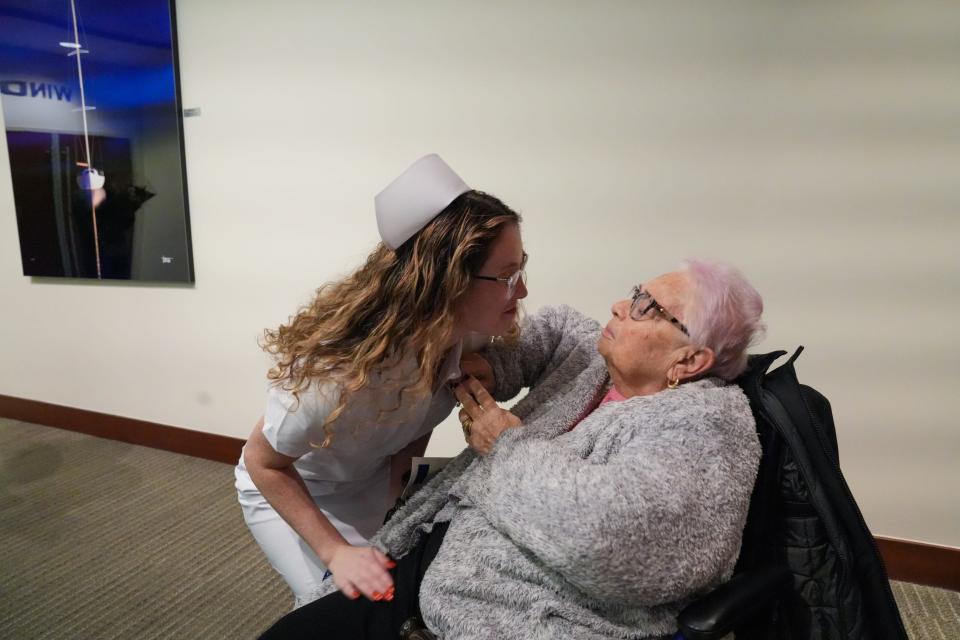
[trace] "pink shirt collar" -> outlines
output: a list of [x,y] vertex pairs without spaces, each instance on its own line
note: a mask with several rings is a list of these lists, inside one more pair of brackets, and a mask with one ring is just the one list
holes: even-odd
[[601,401],[599,407],[609,402],[617,402],[622,401],[628,399],[618,391],[615,386],[611,385],[610,389]]

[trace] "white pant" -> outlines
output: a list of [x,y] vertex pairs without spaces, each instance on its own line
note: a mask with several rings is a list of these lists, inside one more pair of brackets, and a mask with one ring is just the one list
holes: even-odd
[[[312,600],[311,595],[324,579],[327,569],[314,552],[265,500],[249,500],[241,498],[241,504],[245,521],[251,532],[273,567],[285,580],[294,593],[294,609]],[[357,546],[368,546],[368,541],[351,525],[337,521],[335,525],[349,544]]]

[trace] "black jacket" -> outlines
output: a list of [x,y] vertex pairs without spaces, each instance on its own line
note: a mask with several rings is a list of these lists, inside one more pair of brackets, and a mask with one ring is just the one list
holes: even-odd
[[737,630],[737,638],[805,640],[907,640],[906,635],[877,546],[840,471],[835,429],[829,402],[822,394],[798,381],[794,364],[802,347],[784,365],[769,373],[767,369],[784,351],[751,357],[749,370],[738,381],[749,398],[757,420],[757,427],[764,453],[748,517],[737,572],[772,563],[786,566],[792,575],[792,586],[773,608],[748,627]]

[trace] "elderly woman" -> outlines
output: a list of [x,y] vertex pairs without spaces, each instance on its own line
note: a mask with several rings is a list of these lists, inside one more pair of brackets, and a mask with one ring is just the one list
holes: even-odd
[[[745,368],[747,348],[762,329],[760,296],[734,268],[724,265],[694,261],[634,288],[632,297],[615,303],[606,328],[568,307],[547,308],[524,323],[518,346],[495,345],[482,353],[490,367],[472,365],[493,388],[493,396],[474,378],[455,389],[463,405],[461,420],[470,447],[407,503],[371,541],[399,561],[396,591],[384,602],[352,601],[334,593],[286,616],[265,634],[265,638],[394,638],[404,621],[418,614],[429,629],[442,639],[660,638],[676,631],[676,615],[691,598],[729,578],[736,560],[760,453],[748,400],[732,381]],[[508,412],[496,405],[529,386],[530,393]],[[335,590],[331,584],[316,593],[320,596]]]

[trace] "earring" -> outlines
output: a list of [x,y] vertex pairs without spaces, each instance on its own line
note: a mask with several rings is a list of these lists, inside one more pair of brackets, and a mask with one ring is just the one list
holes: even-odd
[[673,379],[675,380],[670,380],[668,376],[667,387],[670,389],[674,389],[678,388],[679,384],[679,378]]

